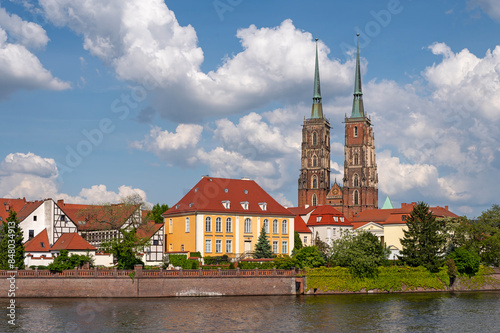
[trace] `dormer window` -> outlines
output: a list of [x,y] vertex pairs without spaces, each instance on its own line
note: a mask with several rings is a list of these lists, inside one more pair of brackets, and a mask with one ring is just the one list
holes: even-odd
[[179,207],[178,203],[175,207],[175,209],[178,209]]
[[194,187],[194,192],[197,192],[198,190],[197,186],[195,189]]
[[230,201],[228,200],[224,200],[226,201],[222,201],[222,203],[225,209],[230,209]]
[[406,215],[402,215],[402,218],[401,216],[402,221],[406,221]]
[[263,202],[261,203],[259,203],[259,205],[261,209],[261,210],[266,211],[267,209],[267,203]]
[[228,189],[226,187],[224,190],[225,193],[228,193]]
[[190,208],[193,207],[194,203],[190,203],[189,206]]
[[338,222],[338,217],[336,216],[334,216],[334,221],[337,222]]
[[44,242],[40,242],[41,248],[45,248],[45,246]]
[[245,201],[240,203],[241,204],[243,209],[245,210],[249,210],[248,209],[249,202],[248,201]]
[[244,192],[244,194],[248,194],[248,190],[245,189]]
[[344,222],[344,217],[340,217],[340,220],[343,224]]
[[322,217],[320,216],[318,216],[316,220],[318,224],[320,222]]

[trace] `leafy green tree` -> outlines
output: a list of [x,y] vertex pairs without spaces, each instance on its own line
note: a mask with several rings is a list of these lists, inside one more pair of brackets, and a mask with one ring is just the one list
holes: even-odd
[[301,267],[307,267],[311,268],[318,267],[325,265],[325,260],[320,250],[315,246],[307,246],[309,247],[304,247],[298,251],[295,257],[299,262]]
[[419,266],[423,266],[432,272],[437,272],[442,265],[444,260],[444,253],[446,242],[445,225],[434,217],[427,204],[423,202],[419,202],[413,209],[411,213],[406,220],[406,224],[409,230],[403,230],[404,238],[400,240],[403,247],[400,258],[405,264],[415,267]]
[[316,232],[316,235],[313,241],[313,245],[316,246],[319,251],[322,255],[324,260],[326,261],[330,247],[326,242],[322,241],[320,237],[318,232]]
[[255,246],[255,248],[253,256],[255,259],[268,258],[273,258],[274,256],[271,249],[271,246],[266,234],[265,228],[263,227],[260,234],[257,242]]
[[123,230],[121,232],[123,238],[111,240],[101,244],[101,246],[105,252],[112,254],[117,261],[117,269],[133,269],[135,265],[144,265],[144,262],[138,258],[139,252],[140,254],[143,248],[149,245],[149,240],[141,238],[137,235],[137,229],[133,228],[129,231]]
[[164,219],[161,215],[166,212],[169,208],[170,207],[166,204],[162,204],[156,203],[148,213],[146,216],[146,221],[154,220],[156,224],[157,223],[163,223]]
[[466,274],[469,276],[473,276],[479,270],[480,262],[480,257],[477,253],[468,250],[462,247],[458,247],[449,256],[454,262],[458,273],[462,274]]
[[59,254],[52,263],[48,265],[49,270],[56,272],[61,272],[64,270],[68,270],[73,269],[76,267],[80,268],[87,263],[93,264],[93,258],[89,254],[85,255],[81,255],[73,254],[70,257],[68,250],[61,250]]
[[333,242],[330,251],[330,264],[337,266],[348,267],[352,275],[359,278],[372,277],[378,275],[378,267],[385,263],[390,251],[384,246],[381,243],[377,237],[368,231],[361,231],[356,233],[348,232],[343,233],[341,237]]
[[11,210],[7,219],[0,227],[0,269],[7,270],[16,268],[23,269],[25,268],[24,259],[25,255],[23,241],[23,233],[15,211]]
[[294,246],[293,253],[295,253],[303,247],[303,244],[301,238],[300,239],[300,235],[296,230],[294,233]]
[[284,269],[299,268],[301,267],[300,263],[297,259],[286,254],[279,254],[274,260],[275,267],[278,269]]

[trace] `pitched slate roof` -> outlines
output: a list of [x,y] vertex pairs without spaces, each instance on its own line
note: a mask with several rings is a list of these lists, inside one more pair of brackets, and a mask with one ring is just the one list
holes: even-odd
[[[327,205],[317,206],[315,210],[311,214],[307,222],[307,226],[312,227],[322,225],[350,226],[353,226],[348,219],[339,211],[331,206]],[[318,222],[318,217],[322,219]],[[342,222],[342,217],[343,219],[344,222]]]
[[[219,178],[205,176],[177,203],[161,216],[169,216],[181,214],[192,213],[200,211],[205,212],[214,212],[234,214],[253,214],[270,216],[275,215],[296,216],[285,208],[275,200],[254,181],[245,179],[233,179]],[[224,202],[229,203],[228,208],[224,206]],[[243,208],[247,204],[247,209]],[[265,203],[266,208],[263,209]]]
[[77,225],[78,230],[92,231],[97,230],[107,230],[120,228],[141,205],[133,205],[113,204],[108,206],[100,205],[72,204],[64,203],[64,200],[60,200],[56,202],[60,209]]
[[300,215],[296,215],[294,219],[294,231],[295,231],[299,233],[312,233],[311,231],[307,226],[305,222]]
[[52,247],[51,250],[98,250],[90,244],[77,233],[63,233],[57,241]]
[[50,246],[48,236],[47,229],[45,229],[42,231],[33,238],[25,243],[24,245],[25,249],[25,252],[49,252],[50,250]]

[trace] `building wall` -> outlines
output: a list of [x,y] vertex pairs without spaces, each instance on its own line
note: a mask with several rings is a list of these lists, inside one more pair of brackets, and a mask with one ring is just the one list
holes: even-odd
[[303,246],[310,246],[314,244],[312,244],[312,240],[313,238],[312,233],[299,233],[300,238]]
[[37,235],[45,229],[47,229],[47,233],[49,238],[49,243],[52,245],[55,241],[53,235],[53,217],[51,213],[52,209],[51,205],[52,201],[48,200],[43,203],[20,223],[20,227],[22,228],[23,232],[23,238],[24,242],[29,241],[29,231],[32,230],[33,232],[33,237]]
[[390,258],[392,259],[394,254],[397,256],[402,249],[402,246],[400,241],[404,236],[403,230],[408,230],[407,224],[385,224],[384,227],[384,239],[387,246],[396,248],[391,250],[391,254]]
[[331,244],[331,241],[335,240],[340,238],[343,233],[347,231],[352,231],[353,226],[344,226],[328,225],[324,225],[314,226],[308,225],[310,230],[312,231],[312,238],[315,239],[317,234],[322,241],[328,243],[326,244]]
[[[214,256],[227,255],[230,257],[238,257],[247,252],[253,252],[262,228],[265,218],[270,224],[268,237],[272,248],[274,240],[278,242],[278,254],[283,254],[283,242],[287,242],[286,254],[291,254],[294,244],[294,219],[290,217],[278,217],[245,215],[217,214],[199,214],[165,218],[165,223],[167,227],[166,240],[166,252],[175,251],[198,251],[204,256]],[[250,218],[251,224],[250,234],[245,232],[245,220]],[[190,220],[190,233],[185,233],[185,219],[188,216]],[[227,218],[231,218],[232,224],[231,232],[227,232],[226,226]],[[208,216],[211,220],[211,231],[206,232],[206,219]],[[221,230],[217,232],[216,225],[217,218],[221,218],[222,226]],[[278,219],[278,233],[273,233],[273,221]],[[283,219],[287,221],[287,233],[283,233],[282,226]],[[206,241],[211,240],[211,252],[206,252]],[[228,239],[231,241],[231,252],[226,251]],[[221,245],[220,252],[217,252],[217,240]],[[170,218],[172,219],[173,227],[169,229]],[[184,248],[180,247],[184,244]]]

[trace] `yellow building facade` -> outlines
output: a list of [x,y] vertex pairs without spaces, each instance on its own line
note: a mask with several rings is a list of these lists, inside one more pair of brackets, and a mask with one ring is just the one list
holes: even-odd
[[273,253],[278,254],[290,254],[294,245],[294,215],[278,203],[258,185],[254,181],[245,179],[229,179],[209,177],[203,177],[181,200],[164,214],[166,235],[166,252],[173,252],[185,251],[194,252],[199,252],[204,256],[216,256],[227,255],[232,258],[243,258],[251,255],[263,227],[265,228]]

